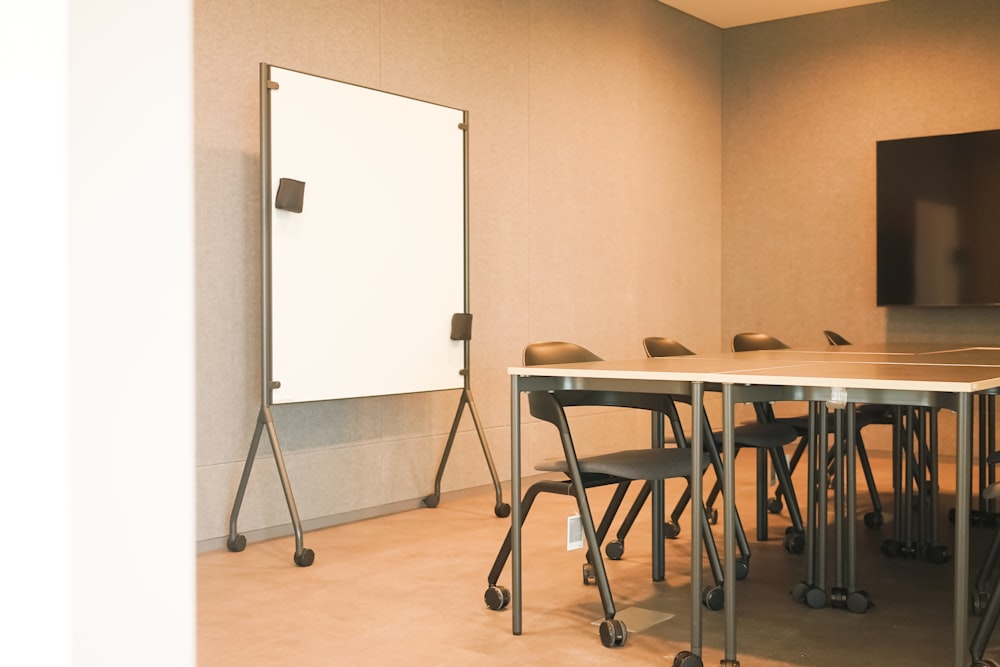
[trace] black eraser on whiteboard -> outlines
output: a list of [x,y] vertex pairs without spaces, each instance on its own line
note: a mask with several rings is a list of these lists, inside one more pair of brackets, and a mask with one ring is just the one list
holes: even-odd
[[471,340],[471,334],[472,314],[468,313],[455,313],[452,318],[451,331],[451,340]]
[[285,178],[280,178],[276,195],[275,206],[278,209],[285,210],[296,213],[301,213],[303,209],[304,189],[305,183],[297,180]]

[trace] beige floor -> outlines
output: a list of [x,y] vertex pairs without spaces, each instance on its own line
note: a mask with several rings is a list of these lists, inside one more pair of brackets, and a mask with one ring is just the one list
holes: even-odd
[[[316,553],[315,563],[306,569],[292,565],[292,537],[250,544],[243,553],[209,552],[198,556],[198,665],[317,665],[495,666],[670,665],[673,654],[688,647],[690,606],[688,523],[679,539],[667,542],[667,580],[651,582],[647,512],[629,537],[622,561],[606,561],[619,616],[652,612],[660,622],[638,632],[634,626],[624,648],[603,648],[594,621],[603,617],[597,589],[581,583],[582,552],[565,550],[566,517],[574,512],[571,498],[541,495],[525,527],[524,633],[511,635],[511,613],[488,610],[482,601],[488,572],[508,524],[493,515],[493,488],[444,498],[440,506],[308,532],[304,543]],[[951,586],[954,564],[936,565],[921,559],[890,559],[879,553],[882,540],[892,535],[892,498],[885,497],[886,523],[879,531],[859,525],[859,587],[869,591],[876,606],[864,615],[832,608],[812,609],[793,601],[788,591],[805,576],[804,557],[787,553],[781,544],[788,513],[770,517],[770,541],[751,541],[753,552],[749,576],[737,585],[739,660],[743,666],[951,665]],[[723,656],[723,612],[705,612],[704,665],[717,665]],[[752,456],[744,455],[738,474],[742,512],[749,532],[753,535]],[[885,496],[890,496],[891,475],[887,458],[875,458],[876,472]],[[952,467],[942,468],[943,510],[951,506]],[[979,555],[991,530],[981,525],[971,529]],[[951,544],[953,527],[944,517],[939,523],[943,545]],[[1000,658],[1000,643],[994,642],[986,656]],[[594,490],[594,506],[600,508],[605,490]],[[509,568],[499,582],[509,585]],[[870,505],[862,495],[862,512]]]

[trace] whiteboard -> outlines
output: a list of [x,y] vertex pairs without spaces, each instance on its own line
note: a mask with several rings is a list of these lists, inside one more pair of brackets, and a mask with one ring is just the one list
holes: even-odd
[[[262,133],[266,113],[271,147],[261,155],[269,216],[270,285],[265,300],[270,311],[270,377],[264,383],[281,383],[272,393],[275,404],[463,388],[464,342],[450,339],[451,315],[466,311],[466,155],[464,111],[268,65],[269,81],[262,94]],[[281,178],[305,182],[301,213],[274,206]]]

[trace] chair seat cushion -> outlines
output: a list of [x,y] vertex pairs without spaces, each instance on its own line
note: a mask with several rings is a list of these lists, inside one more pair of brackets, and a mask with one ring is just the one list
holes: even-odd
[[[752,422],[736,426],[734,430],[736,446],[760,448],[773,448],[782,447],[794,441],[799,437],[799,433],[792,424],[780,422],[776,423],[767,423]],[[720,430],[712,434],[717,445],[721,447],[723,434]]]
[[[893,424],[893,418],[892,407],[878,404],[858,404],[855,413],[855,419],[856,429],[873,424]],[[791,425],[802,435],[808,434],[809,418],[808,414],[789,417],[780,417],[776,419],[778,423]],[[829,433],[833,433],[835,426],[834,414],[831,410],[824,413],[827,419],[827,429]]]
[[[583,457],[578,460],[581,474],[604,474],[627,479],[644,480],[664,479],[691,476],[691,453],[688,449],[668,448],[649,448],[645,449],[623,450],[595,456]],[[569,473],[568,465],[564,459],[548,459],[537,464],[535,468],[539,471]]]

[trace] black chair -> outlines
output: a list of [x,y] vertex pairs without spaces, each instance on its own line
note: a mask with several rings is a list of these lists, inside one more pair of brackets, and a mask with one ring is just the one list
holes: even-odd
[[[759,421],[735,426],[734,433],[737,452],[742,449],[755,449],[761,452],[778,452],[783,460],[783,448],[798,438],[797,430],[790,425],[777,422],[769,423]],[[717,511],[712,508],[721,493],[722,462],[719,456],[722,446],[723,431],[713,431],[707,415],[704,415],[705,442],[713,442],[715,447],[707,449],[716,474],[716,481],[706,502],[710,516],[717,517]],[[642,343],[648,357],[665,357],[691,355],[692,351],[673,339],[661,337],[646,337]],[[792,553],[802,553],[805,545],[800,522],[798,529],[787,532],[785,538],[785,548]],[[766,502],[758,503],[758,540],[767,540],[767,515]],[[741,547],[747,568],[749,563],[749,547],[746,542],[741,523],[737,523],[737,538],[742,538]],[[679,503],[672,517],[674,524],[683,505]],[[684,397],[674,397],[676,401],[685,401]]]
[[[1000,667],[1000,663],[984,657],[985,649],[991,638],[1000,614],[1000,578],[997,573],[1000,562],[1000,529],[995,529],[991,543],[973,587],[972,596],[972,609],[974,613],[982,615],[975,629],[970,644],[970,654],[973,660],[972,667]],[[982,492],[983,499],[991,500],[1000,497],[1000,483],[995,482],[988,485]],[[1000,453],[994,452],[987,460],[989,467],[1000,463]]]
[[[767,512],[778,513],[782,508],[781,498],[784,497],[792,524],[786,531],[786,549],[790,544],[804,548],[804,525],[791,478],[791,471],[801,454],[798,449],[805,451],[805,446],[808,441],[808,417],[804,417],[806,426],[804,434],[797,421],[776,418],[771,404],[767,402],[755,402],[754,407],[759,423],[783,423],[793,427],[800,439],[797,450],[790,463],[782,448],[757,448],[757,493],[758,539],[767,539]],[[788,349],[783,342],[766,334],[754,332],[739,333],[733,337],[732,348],[735,352],[759,350]],[[771,500],[767,499],[768,480],[767,461],[769,456],[778,481],[775,498]]]
[[[522,499],[521,523],[525,520],[537,495],[542,492],[575,496],[588,549],[584,573],[584,584],[593,577],[599,589],[605,618],[600,625],[601,640],[605,647],[622,646],[627,638],[627,629],[622,621],[614,618],[616,613],[604,563],[600,554],[600,545],[632,481],[639,480],[650,481],[677,478],[691,479],[690,451],[675,448],[651,447],[624,450],[593,456],[578,456],[565,411],[570,406],[603,406],[639,409],[674,416],[677,410],[668,395],[625,392],[580,390],[528,391],[529,413],[537,419],[550,423],[558,429],[563,451],[562,458],[545,461],[535,466],[538,471],[564,473],[567,480],[542,480],[531,485]],[[524,351],[524,364],[529,365],[597,361],[601,358],[581,346],[564,342],[546,342],[528,345]],[[509,530],[488,577],[488,587],[484,597],[487,607],[497,610],[505,608],[510,599],[509,590],[496,584],[511,551],[511,534]],[[599,527],[595,529],[586,489],[609,485],[618,486]],[[706,542],[712,541],[706,529]]]
[[[634,500],[616,535],[616,539],[606,544],[605,553],[613,560],[619,560],[624,552],[626,537],[651,492],[651,482],[646,482]],[[723,604],[723,573],[713,541],[706,540],[706,549],[716,586],[706,588],[702,595],[704,604],[711,610],[721,609]],[[651,357],[690,355],[695,353],[674,340],[664,338],[647,338],[646,354]],[[703,421],[703,436],[706,442],[715,442],[716,446],[705,448],[716,477],[714,488],[718,488],[722,475],[720,452],[721,433],[713,433],[706,415]],[[686,488],[672,511],[670,519],[664,526],[664,536],[672,540],[681,534],[680,519],[686,510],[691,497],[690,488]],[[749,571],[750,550],[741,521],[737,512],[736,534],[737,544],[740,553],[736,565],[736,579],[744,579]],[[675,409],[670,415],[672,435],[665,436],[665,442],[687,449],[691,446]],[[705,515],[707,523],[717,523],[718,511],[706,507]],[[672,395],[674,403],[690,403],[690,396]],[[793,429],[790,437],[795,438]]]
[[824,334],[829,344],[835,346],[848,345],[852,344],[849,341],[839,334],[833,331],[829,330],[824,330]]
[[[872,529],[883,525],[882,505],[861,432],[862,427],[874,424],[893,424],[896,415],[892,407],[865,403],[855,407],[855,428],[856,450],[865,478],[873,509],[864,516],[865,525]],[[771,405],[757,407],[758,417],[786,423],[794,427],[799,434],[799,441],[788,463],[789,472],[793,472],[807,448],[809,421],[808,415],[798,415],[790,417],[775,417]],[[785,343],[767,334],[756,332],[736,334],[733,340],[733,351],[789,349]],[[781,512],[784,483],[779,479],[774,498],[768,500],[770,512],[775,513]],[[850,345],[848,341],[834,331],[823,331],[830,345]],[[828,484],[832,478],[830,471],[834,465],[835,447],[831,446],[827,453]],[[833,414],[827,410],[825,414],[828,421],[827,433],[835,433],[835,425],[832,420]]]
[[[899,419],[899,410],[892,406],[880,404],[855,404],[856,450],[858,459],[861,464],[872,505],[872,512],[866,513],[864,520],[867,527],[874,528],[880,527],[883,523],[882,504],[861,432],[864,427],[878,424],[898,427]],[[831,346],[847,346],[852,344],[838,333],[830,330],[823,330],[824,335]]]

